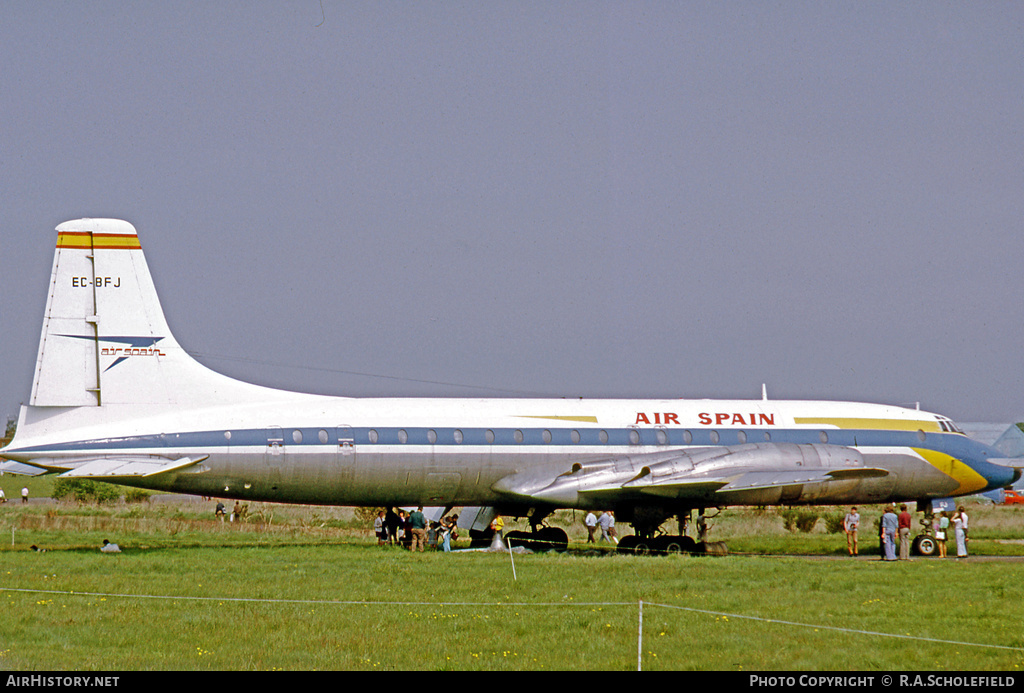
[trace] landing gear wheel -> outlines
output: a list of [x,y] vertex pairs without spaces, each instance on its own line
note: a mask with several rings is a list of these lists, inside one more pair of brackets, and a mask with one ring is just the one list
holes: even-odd
[[565,551],[568,545],[568,537],[565,531],[556,527],[544,527],[536,533],[539,540],[544,544],[548,544],[548,550]]
[[936,554],[937,550],[937,544],[933,537],[929,535],[918,535],[913,541],[912,546],[912,550],[916,555],[925,556],[932,556]]
[[535,551],[548,551],[552,550],[563,551],[568,547],[568,537],[564,530],[554,527],[544,527],[535,532],[529,532],[514,530],[503,534],[507,544],[514,546],[522,546]]
[[687,537],[682,537],[670,536],[665,543],[663,551],[668,554],[681,554],[686,553],[683,540]]
[[633,547],[633,554],[640,556],[647,556],[655,553],[655,543],[653,539],[645,539],[641,538],[636,541]]

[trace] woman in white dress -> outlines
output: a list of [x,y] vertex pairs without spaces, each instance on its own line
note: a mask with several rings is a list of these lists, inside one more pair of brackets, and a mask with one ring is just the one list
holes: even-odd
[[961,514],[958,510],[953,516],[952,520],[956,542],[957,550],[957,558],[967,557],[966,540],[966,535],[964,529],[964,521]]

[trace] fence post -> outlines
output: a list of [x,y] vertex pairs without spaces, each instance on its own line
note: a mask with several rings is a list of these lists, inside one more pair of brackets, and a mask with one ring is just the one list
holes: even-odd
[[638,636],[637,670],[638,671],[642,671],[642,640],[643,618],[643,602],[641,598],[639,601],[639,613]]

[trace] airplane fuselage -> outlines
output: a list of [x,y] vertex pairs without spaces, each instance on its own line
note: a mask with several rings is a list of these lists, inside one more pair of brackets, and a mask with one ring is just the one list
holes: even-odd
[[[130,407],[115,422],[90,424],[91,408],[53,413],[26,407],[26,428],[37,432],[4,451],[5,457],[59,470],[65,459],[144,456],[205,458],[198,464],[175,474],[120,482],[184,493],[263,501],[347,505],[429,504],[434,505],[489,504],[512,509],[544,505],[543,501],[503,490],[499,482],[510,477],[547,479],[611,459],[620,460],[619,476],[640,471],[653,454],[718,448],[735,452],[761,444],[788,445],[820,450],[847,448],[859,451],[865,467],[889,470],[888,476],[773,486],[765,489],[657,498],[665,506],[865,503],[925,499],[980,492],[1007,484],[1014,470],[986,462],[1000,453],[955,432],[942,430],[941,417],[915,410],[861,403],[746,400],[670,400],[358,399],[297,395],[292,401],[181,411],[159,407]],[[577,495],[559,507],[627,507],[652,500],[649,493]],[[620,461],[637,459],[631,468]]]

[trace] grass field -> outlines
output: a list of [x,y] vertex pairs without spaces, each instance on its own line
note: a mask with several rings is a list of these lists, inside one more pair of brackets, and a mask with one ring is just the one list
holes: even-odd
[[[246,524],[223,524],[213,519],[212,503],[144,504],[130,506],[22,505],[16,502],[0,507],[0,670],[313,670],[346,669],[629,670],[637,667],[639,607],[643,600],[643,669],[740,670],[1020,670],[1024,663],[1024,630],[1012,615],[1024,595],[1020,561],[972,558],[965,561],[928,559],[896,564],[846,558],[842,535],[787,532],[775,511],[726,511],[711,532],[744,554],[724,557],[634,557],[599,551],[514,556],[515,578],[509,554],[473,552],[412,554],[396,548],[380,547],[350,509],[260,506]],[[1024,511],[972,506],[972,554],[1024,556]],[[575,542],[583,539],[581,517],[562,512],[559,518]],[[121,544],[122,554],[101,554],[97,549],[104,537]],[[868,528],[878,511],[863,512]]]

